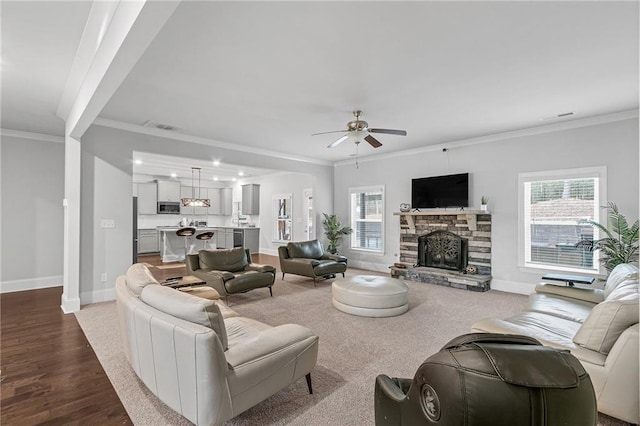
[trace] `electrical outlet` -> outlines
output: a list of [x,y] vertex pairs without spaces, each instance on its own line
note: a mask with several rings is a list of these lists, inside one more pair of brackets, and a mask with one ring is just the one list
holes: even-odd
[[105,228],[110,229],[115,228],[115,221],[112,219],[102,219],[101,222],[101,228]]
[[107,273],[105,272],[104,271],[101,275],[101,282],[106,282],[107,280]]

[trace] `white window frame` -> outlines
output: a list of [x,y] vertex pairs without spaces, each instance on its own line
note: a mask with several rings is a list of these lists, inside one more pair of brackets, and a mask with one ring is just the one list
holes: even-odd
[[[348,188],[348,200],[347,204],[349,208],[349,223],[353,230],[352,234],[349,237],[349,246],[352,251],[359,251],[369,253],[384,254],[385,244],[385,228],[386,224],[385,219],[385,213],[386,209],[385,204],[385,185],[373,185],[371,186],[358,187]],[[380,224],[381,222],[380,239],[381,237],[380,249],[370,249],[358,247],[353,244],[355,237],[355,223],[356,219],[354,216],[354,207],[352,204],[352,195],[362,193],[364,192],[381,192],[381,198],[382,208]]]
[[[598,251],[594,252],[593,265],[593,270],[579,269],[557,265],[529,264],[526,259],[530,257],[530,244],[527,244],[530,227],[526,225],[529,221],[526,216],[528,213],[525,208],[525,198],[531,195],[525,192],[525,183],[537,181],[570,179],[591,178],[598,178],[598,187],[594,189],[595,201],[598,206],[595,211],[594,220],[600,223],[608,217],[603,211],[607,205],[607,166],[592,167],[556,170],[522,173],[518,174],[518,265],[522,270],[531,272],[536,271],[546,271],[550,270],[569,273],[598,274],[604,272],[599,260]],[[599,239],[597,229],[594,228],[594,238]]]

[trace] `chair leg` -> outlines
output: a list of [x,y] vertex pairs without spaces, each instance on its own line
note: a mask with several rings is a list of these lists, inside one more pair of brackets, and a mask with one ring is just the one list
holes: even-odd
[[313,277],[314,288],[315,286],[316,288],[316,277]]
[[345,277],[345,273],[343,271],[342,276],[343,274],[343,279]]
[[270,285],[269,288],[271,298],[273,295],[272,291],[272,287]]
[[284,280],[285,272],[282,272],[282,280]]
[[310,394],[313,394],[312,386],[311,377],[310,373],[309,373],[305,376],[308,388]]

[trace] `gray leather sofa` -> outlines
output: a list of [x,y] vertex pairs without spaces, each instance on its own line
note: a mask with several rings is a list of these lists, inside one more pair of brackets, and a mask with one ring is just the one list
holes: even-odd
[[311,393],[310,373],[316,364],[318,349],[318,337],[308,329],[299,325],[287,324],[274,327],[240,316],[229,308],[221,310],[222,302],[202,298],[159,285],[143,264],[134,264],[116,283],[116,298],[125,355],[133,370],[150,391],[171,408],[197,425],[220,425],[305,376]]
[[547,284],[539,284],[529,299],[528,305],[524,311],[504,320],[495,318],[483,319],[472,326],[473,331],[524,335],[533,337],[545,345],[570,351],[582,364],[591,377],[597,400],[598,411],[625,421],[636,424],[640,423],[639,402],[639,314],[638,267],[628,264],[622,264],[613,269],[608,277],[604,289],[588,289]]
[[315,284],[318,277],[328,276],[340,273],[344,276],[347,266],[347,258],[340,255],[333,255],[325,252],[321,244],[318,240],[310,240],[312,241],[294,242],[290,242],[285,246],[278,247],[279,258],[283,280],[286,273],[294,274],[313,278]]
[[272,287],[275,280],[275,268],[270,265],[264,265],[252,263],[249,250],[241,247],[231,249],[201,250],[197,253],[188,254],[186,260],[187,273],[203,280],[220,294],[225,299],[230,295],[245,292],[259,288],[268,288],[272,297]]

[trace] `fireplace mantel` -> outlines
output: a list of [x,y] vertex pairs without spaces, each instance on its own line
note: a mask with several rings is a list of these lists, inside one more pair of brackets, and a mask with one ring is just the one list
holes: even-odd
[[410,233],[415,233],[415,229],[414,216],[441,216],[445,215],[456,216],[463,216],[466,220],[470,231],[477,231],[477,216],[490,214],[490,212],[482,210],[458,210],[436,209],[429,209],[431,210],[406,212],[395,212],[392,214],[406,217],[406,221]]

